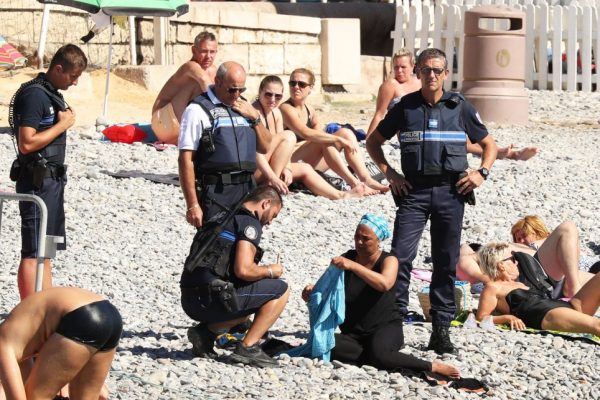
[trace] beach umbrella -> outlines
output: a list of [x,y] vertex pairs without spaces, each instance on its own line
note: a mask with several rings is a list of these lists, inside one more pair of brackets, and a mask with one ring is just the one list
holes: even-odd
[[27,62],[27,58],[25,57],[17,50],[11,45],[5,41],[5,39],[0,35],[0,69],[10,69],[16,67],[24,66]]
[[[109,83],[112,52],[112,41],[113,31],[112,16],[154,16],[167,17],[175,15],[179,16],[186,13],[189,9],[188,0],[38,0],[39,3],[45,4],[40,41],[40,47],[43,49],[47,27],[47,6],[51,4],[67,6],[77,8],[94,14],[103,13],[110,17],[110,24],[109,47],[107,66],[107,75],[105,89],[103,116],[107,116]],[[38,51],[39,54],[43,54],[43,51]]]
[[94,14],[102,10],[106,15],[140,16],[161,16],[168,17],[176,14],[181,15],[187,12],[189,7],[187,0],[37,0],[41,3],[67,6],[77,8],[88,12]]

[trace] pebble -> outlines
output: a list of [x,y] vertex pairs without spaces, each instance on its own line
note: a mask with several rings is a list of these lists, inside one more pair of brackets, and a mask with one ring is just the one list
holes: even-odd
[[[430,388],[424,381],[367,367],[358,368],[338,361],[324,362],[279,355],[280,368],[266,370],[193,357],[185,330],[194,323],[181,310],[178,283],[180,272],[195,230],[185,222],[185,207],[180,187],[156,184],[140,178],[114,179],[101,172],[122,170],[177,175],[177,149],[159,152],[144,144],[128,145],[99,142],[96,127],[74,127],[68,147],[69,180],[66,191],[68,250],[57,254],[53,277],[55,285],[88,287],[110,299],[122,313],[125,330],[106,385],[117,399],[280,398],[350,399],[379,398],[427,399],[432,398],[479,398],[441,387]],[[466,206],[462,241],[508,240],[511,223],[526,214],[537,213],[552,227],[569,218],[581,228],[582,254],[592,255],[599,251],[600,229],[595,217],[600,214],[600,203],[596,199],[600,136],[598,127],[572,121],[588,121],[600,114],[600,93],[575,94],[529,91],[531,123],[527,126],[489,125],[490,131],[500,145],[539,146],[542,153],[527,162],[496,161],[489,180],[477,192],[477,207]],[[460,355],[440,358],[460,368],[462,377],[483,379],[492,390],[487,397],[501,399],[539,398],[570,399],[598,399],[600,377],[598,346],[559,337],[501,331],[491,333],[478,328],[467,330],[451,328],[451,336],[460,349]],[[355,224],[364,212],[379,213],[393,221],[395,210],[390,194],[354,200],[331,201],[304,194],[286,196],[281,214],[264,231],[261,246],[266,250],[263,262],[275,262],[276,254],[280,253],[291,295],[280,320],[273,327],[273,335],[294,345],[304,342],[308,331],[308,313],[299,293],[306,284],[316,281],[331,259],[352,247]],[[18,207],[13,201],[3,203],[1,260],[8,268],[0,269],[0,315],[6,315],[18,301],[15,273],[20,245]],[[430,324],[404,326],[406,347],[402,351],[430,361],[439,357],[424,350],[431,331]],[[328,105],[334,116],[326,120],[352,123],[355,127],[366,129],[367,122],[359,122],[360,108],[337,107]],[[431,244],[428,227],[413,262],[414,268],[431,268],[430,255]],[[9,135],[0,135],[0,171],[7,171],[15,156]],[[410,288],[410,309],[422,313],[416,294],[426,283],[413,281]],[[400,165],[396,138],[382,148],[394,166]],[[477,168],[481,159],[469,157],[470,166]],[[0,178],[0,187],[15,188],[4,178]],[[97,127],[110,125],[110,121],[99,117]],[[382,245],[389,251],[390,239]],[[581,104],[592,106],[582,111]]]

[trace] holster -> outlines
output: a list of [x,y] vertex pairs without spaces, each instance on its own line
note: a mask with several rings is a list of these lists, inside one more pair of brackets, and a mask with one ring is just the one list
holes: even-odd
[[209,290],[212,299],[216,296],[221,303],[228,312],[233,313],[239,311],[239,304],[237,300],[237,295],[233,283],[219,279],[214,279],[209,285]]
[[13,162],[10,169],[9,176],[10,180],[14,182],[15,182],[20,178],[23,171],[23,167],[19,159],[17,157]]

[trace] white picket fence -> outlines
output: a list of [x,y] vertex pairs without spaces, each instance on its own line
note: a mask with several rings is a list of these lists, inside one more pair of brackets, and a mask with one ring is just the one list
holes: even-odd
[[[428,47],[436,47],[442,49],[448,57],[450,76],[446,83],[446,89],[455,88],[460,89],[462,82],[462,59],[464,44],[464,28],[463,24],[465,11],[477,5],[504,5],[525,12],[526,25],[525,86],[531,89],[581,91],[600,91],[600,75],[594,68],[594,64],[598,64],[600,52],[600,0],[579,1],[550,1],[550,5],[546,1],[488,0],[448,0],[444,1],[412,0],[397,0],[395,29],[391,34],[394,44],[394,52],[403,47],[417,52]],[[489,20],[497,25],[509,21]]]

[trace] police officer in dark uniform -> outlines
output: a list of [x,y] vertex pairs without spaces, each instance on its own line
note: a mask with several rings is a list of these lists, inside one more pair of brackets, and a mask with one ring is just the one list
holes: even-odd
[[[258,342],[277,319],[285,306],[289,293],[287,284],[279,279],[284,272],[281,264],[258,265],[263,254],[259,246],[263,225],[268,225],[278,214],[282,207],[282,198],[274,188],[267,186],[259,186],[250,193],[239,210],[224,222],[224,229],[203,255],[198,257],[195,244],[201,246],[201,242],[193,244],[180,280],[182,306],[187,315],[201,324],[188,329],[188,337],[193,345],[193,353],[198,356],[207,357],[214,357],[215,353],[213,347],[216,333],[246,322],[251,314],[255,314],[254,318],[244,338],[237,346],[232,355],[234,361],[261,367],[277,366],[276,362],[262,351]],[[202,226],[202,230],[210,229],[210,222]]]
[[[66,151],[66,130],[75,123],[75,112],[67,106],[58,90],[66,90],[72,85],[76,85],[80,76],[87,66],[87,58],[80,48],[71,43],[60,48],[53,57],[47,72],[39,74],[34,80],[24,83],[13,97],[11,118],[18,145],[18,156],[11,169],[11,178],[16,179],[16,192],[34,194],[42,198],[48,210],[47,234],[65,237],[64,192],[66,177],[65,155]],[[39,234],[40,211],[34,202],[20,202],[19,206],[22,223],[21,230],[22,241],[21,258],[18,275],[19,291],[22,299],[34,292],[37,261],[37,249]],[[43,285],[44,289],[52,286],[50,260],[46,258]],[[60,250],[66,249],[66,242],[56,246]]]
[[215,79],[215,85],[209,87],[208,92],[197,97],[188,105],[182,117],[179,141],[179,176],[186,203],[186,218],[189,223],[198,227],[215,215],[237,203],[254,187],[253,174],[256,168],[256,152],[266,154],[271,140],[271,134],[261,122],[260,113],[240,96],[245,90],[246,73],[240,64],[233,62],[225,62],[219,66]]
[[[480,186],[488,176],[497,152],[493,137],[489,135],[473,106],[459,94],[443,91],[443,84],[448,75],[446,55],[439,49],[426,49],[418,56],[417,73],[422,85],[421,90],[407,95],[387,114],[367,141],[367,149],[371,157],[385,174],[389,182],[398,208],[395,221],[392,251],[398,258],[400,263],[397,285],[397,300],[403,313],[407,313],[410,273],[418,244],[427,220],[431,219],[431,240],[433,267],[430,297],[433,330],[428,347],[440,354],[457,352],[450,339],[448,328],[456,310],[454,295],[455,267],[458,259],[465,200],[472,190]],[[404,176],[395,171],[386,160],[381,145],[398,133],[401,149],[401,165]],[[481,167],[477,170],[468,170],[466,151],[467,136],[474,143],[479,143],[483,149]]]

